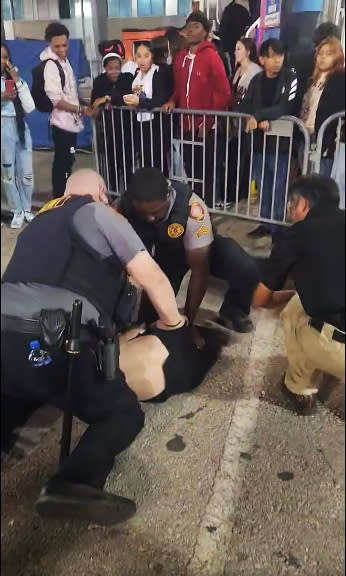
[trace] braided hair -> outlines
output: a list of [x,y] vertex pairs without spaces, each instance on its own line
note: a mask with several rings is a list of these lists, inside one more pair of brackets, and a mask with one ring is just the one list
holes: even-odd
[[[16,120],[19,139],[23,147],[25,147],[25,113],[20,99],[18,93],[13,101],[14,106],[16,115]],[[1,47],[7,51],[8,57],[12,62],[11,57],[10,51],[6,43],[1,42]],[[12,79],[9,73],[5,68],[5,79]]]

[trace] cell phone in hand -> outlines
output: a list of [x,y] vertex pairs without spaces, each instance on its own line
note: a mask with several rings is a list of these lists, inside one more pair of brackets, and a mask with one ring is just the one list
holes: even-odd
[[5,82],[5,88],[6,92],[13,92],[15,89],[15,84],[14,80],[10,79],[6,79]]

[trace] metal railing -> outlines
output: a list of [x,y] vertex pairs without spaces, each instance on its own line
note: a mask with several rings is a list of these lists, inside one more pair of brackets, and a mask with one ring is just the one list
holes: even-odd
[[94,140],[97,148],[98,168],[113,196],[118,196],[123,193],[132,174],[139,166],[156,166],[172,180],[184,181],[204,200],[211,211],[253,220],[283,225],[286,221],[287,195],[291,175],[294,171],[296,163],[293,153],[295,131],[299,131],[304,142],[302,172],[307,174],[309,165],[310,137],[303,123],[295,117],[285,117],[269,124],[269,131],[246,134],[246,126],[250,116],[232,112],[189,111],[177,109],[168,115],[159,110],[143,111],[120,107],[100,111],[94,127]]
[[345,111],[343,111],[332,115],[323,122],[317,135],[316,144],[311,152],[310,159],[312,171],[316,173],[323,171],[322,163],[326,147],[325,141],[327,131],[331,129],[331,139],[335,141],[335,148],[333,157],[330,159],[330,153],[328,154],[329,160],[334,161],[338,157],[341,141],[341,136],[343,125],[345,121]]

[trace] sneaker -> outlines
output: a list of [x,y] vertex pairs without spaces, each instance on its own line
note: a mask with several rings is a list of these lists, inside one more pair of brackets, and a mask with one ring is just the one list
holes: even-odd
[[24,217],[26,222],[29,223],[34,219],[35,215],[30,211],[25,211],[24,213]]
[[14,215],[11,223],[10,226],[11,229],[19,229],[23,226],[24,222],[24,212],[22,211],[17,211],[19,212],[14,212]]

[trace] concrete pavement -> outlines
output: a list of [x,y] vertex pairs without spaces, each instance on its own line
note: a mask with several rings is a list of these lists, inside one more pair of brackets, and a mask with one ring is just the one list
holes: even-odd
[[[252,315],[257,329],[252,335],[233,335],[221,357],[200,388],[191,394],[178,396],[161,405],[145,405],[146,427],[129,449],[117,459],[116,465],[108,480],[108,489],[135,499],[138,507],[137,515],[125,525],[106,528],[43,520],[34,513],[34,501],[44,481],[56,469],[61,422],[54,417],[39,422],[37,438],[22,460],[11,460],[2,473],[2,569],[6,576],[309,576],[340,576],[345,574],[344,522],[345,468],[344,389],[339,387],[325,392],[326,405],[321,404],[316,417],[303,419],[294,415],[280,395],[278,386],[286,365],[285,354],[279,320],[273,311],[257,311]],[[211,327],[213,315],[221,302],[222,286],[213,283],[203,304],[200,322]],[[3,228],[1,244],[2,256],[2,273],[13,248],[17,233]],[[223,233],[232,232],[244,237],[251,224],[239,225],[236,221],[218,218],[218,223]],[[80,435],[85,426],[77,421],[74,436]],[[329,409],[338,410],[339,416]]]

